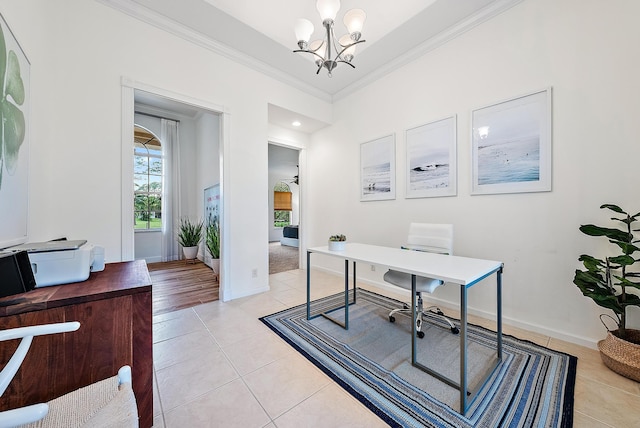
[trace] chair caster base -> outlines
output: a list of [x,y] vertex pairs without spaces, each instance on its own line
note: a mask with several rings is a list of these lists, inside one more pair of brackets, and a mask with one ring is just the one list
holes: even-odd
[[460,331],[458,327],[451,327],[451,330],[452,334],[457,334],[455,335],[459,334]]
[[421,331],[417,331],[419,332],[416,332],[417,337],[421,339],[424,338],[425,334],[425,333]]
[[389,316],[389,321],[392,323],[394,323],[396,320],[394,316]]

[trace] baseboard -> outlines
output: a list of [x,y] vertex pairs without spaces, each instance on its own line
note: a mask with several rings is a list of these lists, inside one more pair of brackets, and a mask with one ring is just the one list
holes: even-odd
[[281,246],[282,245],[299,248],[299,240],[295,238],[288,238],[284,237],[280,239]]
[[[503,315],[503,325],[507,325],[543,335],[593,349],[597,349],[597,340],[580,336],[568,334],[567,333],[535,324],[521,321],[514,318]],[[408,302],[411,298],[410,291],[393,286],[386,283],[362,278],[357,278],[358,282],[370,285],[398,294],[406,294]],[[434,296],[429,296],[429,300],[444,308],[452,309],[457,311],[460,308],[458,302],[438,298]],[[487,319],[492,319],[496,316],[495,312],[490,312],[468,306],[468,314],[478,316]],[[314,267],[312,269],[332,274],[341,277],[345,276],[343,272],[323,267]]]
[[253,289],[244,293],[234,294],[226,299],[225,302],[241,298],[250,296],[261,293],[266,292],[270,290],[270,286],[265,286],[267,287],[262,287],[257,289]]

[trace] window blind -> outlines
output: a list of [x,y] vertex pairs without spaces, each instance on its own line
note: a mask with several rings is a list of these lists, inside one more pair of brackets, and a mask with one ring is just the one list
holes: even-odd
[[284,192],[274,191],[274,210],[283,211],[292,211],[292,192]]

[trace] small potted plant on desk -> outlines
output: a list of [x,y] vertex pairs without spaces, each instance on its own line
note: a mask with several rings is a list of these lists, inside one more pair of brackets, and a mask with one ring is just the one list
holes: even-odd
[[183,248],[183,252],[184,256],[187,261],[195,261],[197,256],[199,243],[202,239],[203,223],[202,221],[192,222],[188,217],[181,218],[178,236],[178,242]]
[[217,277],[219,273],[220,255],[220,230],[218,221],[216,216],[208,221],[205,232],[205,245],[211,256],[211,260],[212,268]]
[[614,312],[615,318],[603,313],[600,317],[607,316],[617,323],[617,330],[608,330],[607,338],[598,342],[598,347],[604,364],[614,371],[633,380],[640,381],[640,330],[626,328],[627,308],[631,306],[640,307],[640,298],[637,294],[631,293],[630,289],[640,290],[640,272],[631,272],[631,267],[640,260],[634,258],[633,254],[640,249],[637,245],[639,241],[634,239],[633,232],[640,230],[632,228],[632,224],[636,222],[640,214],[630,215],[616,205],[606,204],[599,208],[608,209],[620,215],[621,218],[610,218],[615,222],[622,225],[622,229],[601,227],[590,224],[581,226],[579,230],[590,236],[604,236],[619,250],[619,254],[601,259],[582,254],[579,259],[587,270],[575,270],[574,282],[586,297],[590,297],[597,304]]
[[344,251],[346,243],[346,236],[342,234],[336,234],[338,235],[333,235],[329,237],[328,248],[331,251]]

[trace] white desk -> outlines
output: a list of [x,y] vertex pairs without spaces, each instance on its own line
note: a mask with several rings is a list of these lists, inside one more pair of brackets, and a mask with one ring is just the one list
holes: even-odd
[[[329,251],[327,246],[307,249],[307,319],[311,319],[310,302],[310,282],[311,252],[345,259],[345,305],[314,316],[324,316],[348,329],[348,320],[349,305],[356,302],[356,262],[385,266],[391,269],[412,274],[412,305],[413,311],[412,334],[412,364],[454,387],[460,390],[460,413],[464,415],[475,399],[477,393],[502,361],[502,289],[501,279],[503,268],[502,262],[405,250],[357,243],[347,243],[344,251]],[[461,315],[460,326],[460,383],[456,382],[419,363],[416,355],[415,306],[416,293],[415,276],[422,276],[439,279],[447,283],[460,285],[460,311]],[[495,272],[497,280],[497,347],[496,360],[484,378],[477,390],[468,394],[467,363],[467,289]],[[353,262],[354,301],[349,303],[349,261]],[[345,313],[345,323],[340,323],[332,319],[327,313],[343,308]]]

